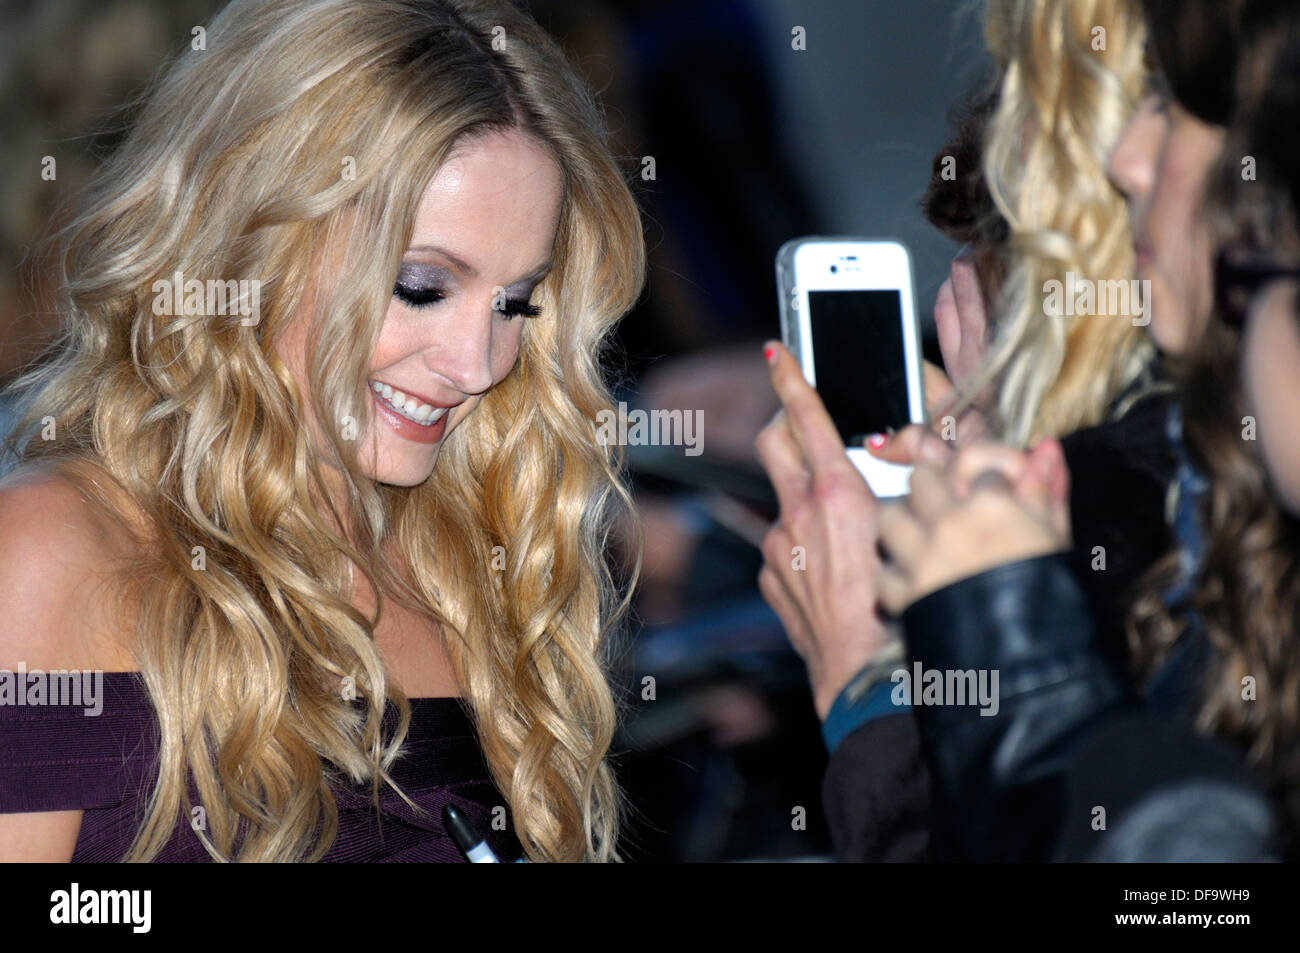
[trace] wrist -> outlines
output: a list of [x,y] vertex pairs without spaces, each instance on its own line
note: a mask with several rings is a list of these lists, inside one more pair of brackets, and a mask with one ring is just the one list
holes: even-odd
[[855,665],[846,665],[841,668],[848,676],[831,680],[815,700],[819,718],[824,722],[837,702],[850,705],[859,701],[874,684],[889,679],[890,674],[904,663],[905,653],[901,637],[889,632],[869,655]]
[[822,735],[828,754],[833,755],[842,740],[870,721],[907,710],[909,706],[894,699],[892,690],[893,674],[906,664],[901,639],[894,639],[880,650],[850,681],[833,701],[823,720]]
[[877,626],[868,643],[844,646],[838,658],[824,659],[819,671],[813,674],[813,691],[815,707],[820,719],[825,719],[832,704],[838,696],[876,660],[883,657],[881,653],[891,651],[891,644],[901,641],[892,632],[885,630],[883,626]]

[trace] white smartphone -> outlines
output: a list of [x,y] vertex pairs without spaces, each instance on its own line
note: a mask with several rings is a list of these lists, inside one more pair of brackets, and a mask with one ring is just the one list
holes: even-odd
[[862,446],[867,436],[925,422],[920,333],[916,320],[910,255],[898,241],[856,238],[806,237],[789,241],[778,251],[776,265],[783,341],[800,362],[805,377],[818,391],[847,448],[849,457],[877,497],[895,497],[907,494],[911,467],[887,463],[871,456]]

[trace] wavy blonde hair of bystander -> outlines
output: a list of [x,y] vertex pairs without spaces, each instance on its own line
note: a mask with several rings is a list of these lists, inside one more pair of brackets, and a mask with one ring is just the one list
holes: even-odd
[[1009,267],[992,319],[993,335],[982,373],[966,390],[975,395],[995,381],[998,395],[993,424],[1003,439],[1021,446],[1098,424],[1118,409],[1115,402],[1148,374],[1155,350],[1141,324],[1121,315],[1049,315],[1045,306],[1049,281],[1065,282],[1069,273],[1093,281],[1129,281],[1134,275],[1132,241],[1124,198],[1107,179],[1107,159],[1139,97],[1144,77],[1144,20],[1132,0],[988,0],[985,23],[987,44],[1002,73],[1000,98],[985,135],[983,171],[992,200],[1009,225]]

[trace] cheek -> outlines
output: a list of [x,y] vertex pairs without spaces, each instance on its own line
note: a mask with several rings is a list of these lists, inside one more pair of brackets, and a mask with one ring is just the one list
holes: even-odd
[[1194,125],[1177,138],[1169,152],[1172,157],[1169,170],[1170,188],[1166,198],[1171,206],[1168,213],[1169,237],[1177,250],[1172,278],[1186,282],[1186,293],[1192,305],[1191,317],[1196,320],[1208,317],[1212,304],[1212,275],[1213,241],[1205,209],[1205,192],[1210,171],[1221,149],[1223,138]]
[[1194,184],[1190,170],[1167,156],[1159,172],[1159,179],[1152,198],[1152,215],[1158,239],[1163,247],[1158,250],[1167,265],[1174,265],[1179,272],[1186,272],[1191,255],[1194,233],[1199,231],[1195,213],[1200,204],[1200,190]]
[[520,316],[514,318],[503,331],[494,336],[493,343],[492,369],[495,382],[499,382],[510,373],[518,359],[522,341],[523,323],[527,318]]
[[1300,443],[1294,439],[1300,425],[1300,382],[1295,371],[1300,367],[1300,333],[1284,315],[1260,315],[1250,324],[1243,345],[1243,385],[1248,403],[1248,412],[1255,417],[1260,450],[1274,487],[1286,507],[1294,513],[1300,510]]
[[1209,228],[1201,215],[1203,180],[1197,169],[1174,165],[1163,172],[1153,200],[1152,215],[1152,233],[1156,278],[1164,287],[1160,291],[1164,300],[1153,310],[1153,324],[1163,324],[1164,347],[1173,353],[1184,348],[1190,331],[1208,318],[1213,305],[1212,264],[1212,243]]
[[404,338],[401,332],[401,319],[397,304],[392,304],[386,314],[372,355],[371,368],[376,369],[390,366],[411,350],[412,345],[410,341]]
[[1153,286],[1153,299],[1150,303],[1151,320],[1148,330],[1155,344],[1165,353],[1180,356],[1186,349],[1186,336],[1183,322],[1177,319],[1177,313],[1182,309],[1176,304],[1164,299]]
[[1187,338],[1196,330],[1202,329],[1211,317],[1214,307],[1213,262],[1213,246],[1208,226],[1199,221],[1189,222],[1189,234],[1186,240],[1188,252],[1185,264],[1185,277],[1187,306],[1182,337]]

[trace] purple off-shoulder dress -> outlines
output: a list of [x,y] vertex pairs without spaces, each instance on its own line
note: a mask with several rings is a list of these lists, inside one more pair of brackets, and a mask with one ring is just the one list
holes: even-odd
[[[144,682],[136,672],[103,673],[102,712],[88,718],[83,707],[0,703],[0,813],[83,810],[83,821],[73,857],[74,862],[113,862],[122,860],[135,835],[156,777],[157,723]],[[390,774],[423,813],[413,810],[390,786],[380,789],[381,817],[377,817],[369,786],[339,785],[333,788],[339,813],[338,835],[323,860],[337,862],[459,862],[465,860],[443,827],[441,809],[447,802],[460,809],[504,862],[519,858],[521,851],[507,812],[505,801],[491,780],[463,701],[455,697],[411,698],[412,717],[401,755]],[[182,862],[211,860],[188,821],[182,820],[157,861]],[[383,719],[386,733],[396,726],[397,711],[390,702]],[[493,817],[505,818],[505,830],[493,830]]]

